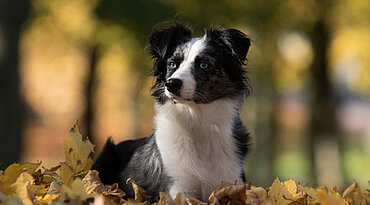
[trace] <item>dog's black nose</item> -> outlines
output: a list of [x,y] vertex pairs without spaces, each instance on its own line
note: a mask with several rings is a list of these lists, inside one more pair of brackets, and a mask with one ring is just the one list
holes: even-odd
[[179,79],[175,78],[171,78],[169,79],[168,79],[165,85],[166,86],[168,91],[174,94],[180,90],[182,86],[182,81]]

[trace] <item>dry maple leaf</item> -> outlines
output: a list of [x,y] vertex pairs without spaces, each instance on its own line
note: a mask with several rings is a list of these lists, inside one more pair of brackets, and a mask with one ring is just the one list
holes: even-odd
[[35,196],[36,200],[41,203],[49,203],[57,200],[60,196],[60,194],[47,194],[43,196]]
[[246,202],[252,204],[259,204],[263,203],[266,199],[267,197],[267,193],[265,189],[261,187],[256,187],[254,188],[246,191],[246,195],[247,197]]
[[13,188],[14,186],[15,194],[25,205],[33,205],[33,203],[29,194],[27,186],[32,185],[34,181],[33,177],[28,173],[25,171],[20,174],[15,183],[11,184]]
[[246,190],[246,185],[237,185],[226,183],[222,183],[220,186],[216,187],[209,198],[209,202],[213,204],[244,204],[247,199]]
[[207,203],[206,203],[194,198],[189,198],[188,200],[190,204],[195,205],[207,205]]
[[54,195],[63,193],[62,192],[61,187],[55,182],[51,182],[51,183],[47,192],[47,194]]
[[144,189],[138,185],[136,183],[133,179],[129,178],[128,178],[126,182],[127,183],[129,183],[130,182],[134,190],[135,196],[135,201],[140,203],[144,203],[150,201],[152,197],[148,195]]
[[110,190],[110,189],[103,184],[100,180],[98,171],[94,170],[90,170],[82,180],[88,194],[101,194]]
[[63,184],[62,187],[62,189],[64,192],[68,197],[69,198],[73,200],[74,199],[78,199],[83,201],[89,198],[93,198],[93,195],[89,194],[87,194],[86,190],[82,181],[80,178],[76,178],[72,183],[70,187],[67,186]]
[[292,202],[293,197],[289,192],[279,180],[277,177],[274,182],[272,184],[268,192],[269,197],[273,200],[275,204],[280,205],[286,205]]
[[73,172],[72,168],[68,165],[65,163],[63,162],[59,164],[61,165],[60,172],[60,177],[63,184],[69,187],[70,187],[73,181]]
[[16,188],[11,185],[16,182],[17,179],[23,171],[26,171],[31,174],[35,172],[36,169],[40,166],[41,162],[39,163],[27,163],[19,164],[15,163],[7,167],[4,172],[2,176],[0,181],[2,185],[1,188],[1,192],[5,194],[6,195],[11,196],[14,192],[15,194],[15,189]]
[[91,169],[93,162],[92,158],[94,151],[94,145],[89,141],[88,137],[84,137],[80,134],[78,126],[76,122],[69,132],[70,136],[70,140],[64,140],[65,158],[66,164],[71,167],[75,176],[80,175],[84,177],[87,172]]
[[87,174],[82,180],[86,189],[88,194],[95,194],[94,203],[95,204],[104,204],[113,205],[122,204],[126,202],[122,197],[126,195],[125,194],[124,192],[118,188],[118,184],[116,183],[111,186],[107,185],[104,185],[100,180],[98,171],[94,170],[90,170]]
[[357,182],[355,182],[345,190],[343,194],[343,197],[349,204],[354,205],[366,204],[366,199],[361,187]]
[[342,196],[336,191],[332,188],[329,190],[322,188],[318,188],[317,191],[318,201],[323,204],[343,205],[348,205],[348,202],[342,198]]

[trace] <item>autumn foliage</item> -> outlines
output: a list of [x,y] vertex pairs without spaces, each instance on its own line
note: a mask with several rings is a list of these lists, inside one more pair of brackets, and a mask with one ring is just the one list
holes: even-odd
[[[52,204],[129,204],[150,204],[147,200],[149,198],[141,187],[136,184],[134,180],[130,179],[126,182],[131,184],[135,192],[135,199],[124,200],[125,193],[119,189],[117,184],[109,185],[102,184],[99,178],[97,171],[91,169],[93,162],[92,158],[94,151],[94,146],[87,137],[83,137],[80,133],[76,123],[70,131],[70,140],[64,141],[65,153],[65,162],[60,162],[57,166],[50,168],[43,167],[41,162],[34,163],[12,164],[3,171],[0,172],[0,204],[23,204],[27,205]],[[208,202],[202,202],[193,198],[187,198],[180,193],[174,199],[167,193],[160,193],[160,199],[155,204],[169,204],[173,205],[182,204],[276,204],[280,205],[309,204],[313,204],[364,205],[370,203],[370,189],[364,190],[356,181],[341,194],[340,194],[336,188],[317,188],[302,186],[292,179],[282,182],[281,183],[277,177],[270,187],[265,188],[253,186],[251,183],[247,184],[232,184],[224,182],[215,188],[210,196]]]

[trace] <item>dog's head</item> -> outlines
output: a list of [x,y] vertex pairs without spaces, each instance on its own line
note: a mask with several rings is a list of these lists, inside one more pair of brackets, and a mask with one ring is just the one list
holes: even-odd
[[150,51],[154,59],[153,74],[156,78],[156,82],[153,87],[152,94],[158,102],[162,104],[169,100],[182,103],[208,103],[221,98],[231,98],[249,93],[249,89],[245,72],[242,67],[246,60],[246,56],[250,45],[250,38],[238,30],[234,29],[213,28],[206,30],[206,34],[202,37],[198,38],[192,38],[192,31],[189,27],[177,24],[166,29],[156,29],[149,38],[150,46]]

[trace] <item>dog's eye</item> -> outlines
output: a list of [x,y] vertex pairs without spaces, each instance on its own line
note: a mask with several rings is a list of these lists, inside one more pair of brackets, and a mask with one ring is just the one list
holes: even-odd
[[173,69],[177,67],[176,63],[174,62],[170,62],[169,65],[169,67]]
[[204,69],[208,67],[208,64],[206,63],[201,63],[199,64],[200,68]]

